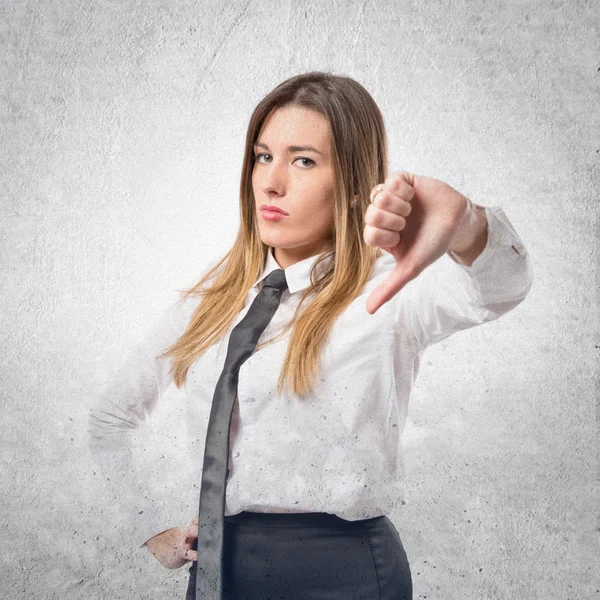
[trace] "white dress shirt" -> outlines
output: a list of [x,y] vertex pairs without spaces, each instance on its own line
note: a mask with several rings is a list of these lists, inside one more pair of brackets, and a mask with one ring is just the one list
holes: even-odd
[[[238,400],[233,409],[225,515],[233,515],[243,511],[270,512],[328,512],[352,521],[391,513],[405,495],[405,476],[402,437],[412,385],[417,377],[422,353],[427,347],[457,332],[495,319],[517,306],[527,295],[534,279],[531,261],[522,242],[500,206],[487,206],[488,236],[486,247],[471,266],[461,265],[448,251],[371,316],[366,309],[367,297],[396,264],[388,252],[378,259],[362,294],[354,300],[336,322],[322,358],[322,373],[315,388],[303,401],[286,390],[279,400],[275,389],[290,334],[252,354],[239,369]],[[92,408],[89,419],[90,448],[101,478],[108,481],[124,518],[131,526],[132,543],[137,547],[153,536],[172,527],[185,527],[198,510],[198,498],[178,523],[156,522],[153,488],[161,483],[141,479],[139,468],[132,459],[130,434],[151,413],[170,382],[168,359],[154,359],[181,335],[200,299],[191,298],[169,305]],[[280,268],[270,251],[263,273],[247,296],[245,306],[220,342],[209,348],[191,367],[186,385],[189,460],[194,461],[197,481],[181,483],[200,489],[206,431],[215,387],[225,360],[229,332],[245,315],[258,292],[258,283],[273,270]],[[310,285],[309,270],[318,257],[313,256],[284,269],[289,289],[283,292],[278,310],[259,339],[261,343],[274,337],[291,318],[302,291]]]

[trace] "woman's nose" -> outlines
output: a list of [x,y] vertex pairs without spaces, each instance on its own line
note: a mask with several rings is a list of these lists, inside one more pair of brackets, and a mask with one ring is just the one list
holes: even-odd
[[274,191],[282,195],[287,183],[287,176],[284,161],[277,162],[273,161],[273,162],[264,166],[262,173],[262,185],[265,192]]

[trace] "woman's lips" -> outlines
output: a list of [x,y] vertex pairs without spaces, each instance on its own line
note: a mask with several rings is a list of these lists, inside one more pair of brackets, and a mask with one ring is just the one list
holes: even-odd
[[261,214],[264,219],[268,221],[277,221],[283,219],[286,215],[282,212],[264,209],[261,209]]
[[268,221],[277,221],[283,219],[283,217],[287,216],[287,213],[278,207],[271,205],[262,204],[260,208],[260,212],[264,219]]

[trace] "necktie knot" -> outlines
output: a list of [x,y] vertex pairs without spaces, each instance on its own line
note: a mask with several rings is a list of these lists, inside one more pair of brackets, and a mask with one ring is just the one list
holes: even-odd
[[288,289],[288,285],[285,277],[285,273],[283,269],[274,269],[263,281],[263,287],[270,287],[278,289],[280,293]]

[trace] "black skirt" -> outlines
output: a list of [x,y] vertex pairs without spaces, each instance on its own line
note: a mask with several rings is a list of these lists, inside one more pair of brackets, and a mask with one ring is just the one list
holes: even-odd
[[[244,511],[224,518],[223,559],[223,600],[412,600],[412,580],[408,559],[398,532],[386,515],[362,520],[349,521],[332,514],[322,512],[304,513],[261,513]],[[186,600],[195,600],[196,564],[194,560],[190,566]]]

